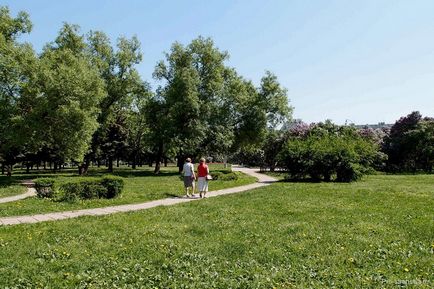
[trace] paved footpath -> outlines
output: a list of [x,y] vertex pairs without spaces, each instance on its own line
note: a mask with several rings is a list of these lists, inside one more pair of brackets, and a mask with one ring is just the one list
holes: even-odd
[[[202,199],[198,198],[169,198],[142,203],[134,204],[130,204],[114,206],[98,208],[58,212],[43,214],[20,216],[8,217],[0,218],[0,226],[5,225],[11,225],[33,223],[66,219],[79,217],[82,216],[94,216],[105,215],[122,212],[128,212],[142,210],[160,206],[166,206],[200,200]],[[237,167],[233,167],[233,171],[239,171],[257,178],[258,180],[256,183],[237,187],[208,192],[207,194],[207,198],[223,195],[237,193],[269,185],[269,184],[277,181],[276,179],[263,174],[257,173],[257,170],[248,168]]]
[[24,199],[30,197],[36,196],[36,190],[33,188],[34,184],[31,180],[28,180],[21,182],[22,185],[27,186],[27,190],[26,193],[25,193],[18,195],[8,197],[0,198],[0,204],[2,203],[6,203]]

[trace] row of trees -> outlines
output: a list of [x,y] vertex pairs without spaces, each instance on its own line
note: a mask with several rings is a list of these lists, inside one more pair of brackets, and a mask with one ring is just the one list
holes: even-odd
[[175,160],[182,162],[186,156],[210,156],[217,160],[230,160],[274,169],[279,168],[286,170],[295,178],[311,177],[315,179],[355,180],[372,168],[393,172],[421,170],[432,173],[434,154],[434,120],[414,112],[396,122],[390,129],[359,129],[349,126],[338,126],[328,122],[308,125],[301,122],[290,122],[292,109],[288,104],[287,92],[272,73],[266,72],[258,88],[226,64],[229,54],[215,47],[211,39],[199,37],[186,46],[175,42],[164,59],[156,64],[153,76],[158,86],[154,89],[140,77],[136,67],[142,60],[138,38],[119,38],[115,46],[103,32],[92,31],[83,36],[76,25],[64,24],[55,40],[45,46],[40,54],[35,53],[30,44],[18,42],[20,35],[31,32],[32,24],[26,12],[20,12],[14,19],[6,7],[0,7],[0,161],[3,173],[11,174],[14,163],[23,162],[29,167],[50,164],[56,170],[66,162],[77,165],[80,174],[85,174],[91,163],[106,164],[110,172],[115,160],[128,162],[133,168],[144,162],[155,163],[155,173],[160,172],[160,163]]
[[260,145],[264,140],[269,129],[273,130],[290,119],[292,110],[288,103],[287,93],[272,73],[266,72],[258,88],[225,64],[229,54],[218,49],[211,39],[199,37],[186,46],[175,42],[164,59],[157,63],[153,76],[159,85],[154,91],[146,81],[141,79],[136,67],[142,60],[138,38],[119,38],[114,48],[107,35],[99,31],[91,31],[84,36],[77,25],[64,24],[55,40],[44,47],[42,52],[37,55],[30,44],[18,42],[20,36],[31,31],[32,25],[27,13],[21,11],[14,19],[6,7],[0,7],[0,160],[3,170],[10,174],[15,163],[23,162],[30,166],[50,163],[57,169],[66,162],[77,164],[80,174],[85,174],[91,163],[106,163],[110,171],[115,160],[125,160],[134,167],[143,161],[156,162],[155,173],[160,171],[160,162],[169,159],[181,161],[187,156],[207,155],[221,160],[238,152]]

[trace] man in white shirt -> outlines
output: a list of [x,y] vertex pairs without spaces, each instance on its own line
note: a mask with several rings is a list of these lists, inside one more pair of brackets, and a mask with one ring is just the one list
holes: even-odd
[[[187,158],[183,167],[184,184],[186,195],[187,197],[194,196],[195,182],[194,182],[196,178],[194,170],[194,166],[191,162],[191,158]],[[190,187],[191,189],[191,196],[190,193]]]

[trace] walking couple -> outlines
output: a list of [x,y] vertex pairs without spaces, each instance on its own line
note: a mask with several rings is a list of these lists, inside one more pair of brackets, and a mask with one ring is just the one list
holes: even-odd
[[[191,162],[191,158],[187,158],[183,167],[184,185],[187,198],[188,197],[194,197],[196,176],[194,166]],[[204,158],[201,157],[197,172],[198,186],[198,190],[201,198],[205,198],[205,196],[208,191],[208,179],[210,178],[209,173],[209,169]],[[191,188],[191,194],[189,193]]]

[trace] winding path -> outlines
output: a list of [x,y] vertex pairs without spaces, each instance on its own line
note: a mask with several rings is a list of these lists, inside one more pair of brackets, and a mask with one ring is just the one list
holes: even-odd
[[[58,212],[43,214],[19,216],[0,218],[0,226],[5,225],[10,225],[34,223],[74,218],[82,216],[94,216],[105,215],[122,212],[128,212],[142,210],[160,206],[166,206],[200,200],[200,198],[167,198],[165,199],[157,200],[143,203],[122,205],[98,208],[69,211]],[[257,178],[257,182],[252,184],[231,188],[208,192],[206,197],[214,197],[222,195],[237,193],[265,186],[277,181],[276,179],[263,174],[257,173],[257,170],[248,168],[237,167],[233,167],[233,171],[239,171],[251,176]]]
[[0,204],[2,203],[6,203],[24,199],[30,197],[36,196],[36,191],[33,186],[35,186],[34,185],[33,181],[29,180],[24,180],[26,181],[22,181],[21,184],[27,187],[27,191],[25,193],[13,196],[0,198]]

